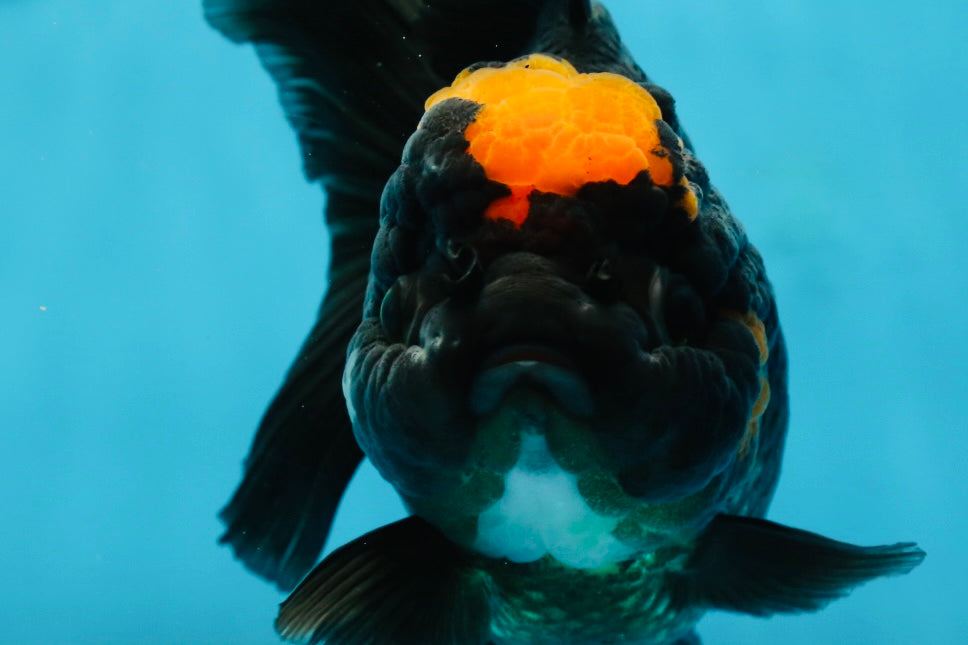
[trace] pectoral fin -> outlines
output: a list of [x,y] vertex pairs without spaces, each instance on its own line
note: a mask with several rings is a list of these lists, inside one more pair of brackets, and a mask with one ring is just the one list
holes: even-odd
[[719,514],[708,526],[683,571],[672,576],[675,601],[682,606],[708,607],[762,616],[774,614],[813,611],[850,592],[854,587],[878,577],[908,573],[923,560],[926,554],[913,543],[863,547],[833,540],[819,535],[760,519]]
[[489,624],[488,604],[480,575],[467,565],[462,553],[427,522],[416,517],[410,517],[367,534],[334,551],[316,567],[281,606],[275,627],[283,638],[292,642],[334,645],[352,645],[392,643],[396,645],[480,645],[485,642]]

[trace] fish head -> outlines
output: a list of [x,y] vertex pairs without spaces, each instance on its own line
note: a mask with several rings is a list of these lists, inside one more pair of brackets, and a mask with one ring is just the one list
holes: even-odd
[[[489,555],[509,556],[508,540],[540,541],[538,549],[513,551],[522,562],[554,551],[549,543],[580,535],[561,552],[600,551],[591,561],[575,556],[576,566],[592,566],[693,534],[741,490],[756,469],[757,426],[770,397],[766,367],[775,325],[773,301],[758,255],[649,90],[617,74],[581,74],[563,60],[534,55],[511,63],[470,69],[428,100],[426,112],[384,191],[362,321],[349,347],[343,385],[356,438],[379,472],[394,486],[409,507],[459,543]],[[533,527],[491,545],[495,523],[542,524],[528,517],[559,508],[559,527]],[[510,503],[530,495],[531,506]]]

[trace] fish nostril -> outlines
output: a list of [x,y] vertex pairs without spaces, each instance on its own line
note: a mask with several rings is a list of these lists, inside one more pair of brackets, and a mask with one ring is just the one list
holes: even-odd
[[484,271],[477,252],[471,245],[448,241],[446,255],[450,270],[450,275],[454,290],[452,295],[458,297],[470,297],[480,292],[484,282]]
[[612,264],[607,257],[594,262],[589,268],[586,274],[583,289],[596,300],[606,304],[617,301],[623,293],[623,285],[621,279],[614,273]]

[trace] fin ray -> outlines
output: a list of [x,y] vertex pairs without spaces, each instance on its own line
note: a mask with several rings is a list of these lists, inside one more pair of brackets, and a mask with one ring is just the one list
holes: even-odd
[[864,547],[833,540],[820,535],[755,518],[719,515],[711,523],[702,536],[684,571],[671,576],[679,606],[696,605],[763,616],[779,613],[814,611],[847,594],[853,588],[877,577],[907,573],[922,561],[925,553],[912,543]]
[[339,548],[322,561],[281,606],[275,627],[282,637],[293,642],[335,645],[355,645],[391,643],[402,645],[482,645],[485,641],[489,620],[487,601],[482,582],[465,560],[462,553],[424,520],[411,517],[371,532]]
[[[204,0],[205,18],[233,42],[254,42],[259,57],[276,82],[286,116],[298,135],[307,177],[322,181],[323,186],[377,201],[383,185],[399,161],[403,145],[421,117],[425,98],[449,82],[463,67],[479,61],[511,58],[520,55],[532,34],[542,0],[459,1],[441,0],[430,5],[412,0],[373,0],[304,2],[297,0]],[[497,43],[491,34],[502,34]]]

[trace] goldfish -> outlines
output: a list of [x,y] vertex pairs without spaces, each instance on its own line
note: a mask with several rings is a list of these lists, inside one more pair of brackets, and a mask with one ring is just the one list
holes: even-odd
[[[329,282],[318,319],[257,431],[239,487],[221,514],[227,528],[221,539],[249,569],[292,594],[281,606],[275,628],[285,640],[336,645],[699,644],[696,623],[710,609],[761,616],[817,610],[873,578],[910,572],[925,556],[913,542],[861,547],[763,519],[778,481],[789,412],[786,347],[764,261],[714,185],[677,117],[674,100],[633,61],[605,7],[587,0],[298,2],[294,0],[205,0],[208,22],[235,42],[251,42],[277,84],[284,111],[299,138],[306,174],[326,190],[326,221],[331,239]],[[411,516],[350,541],[316,564],[343,493],[364,454],[400,496]]]

